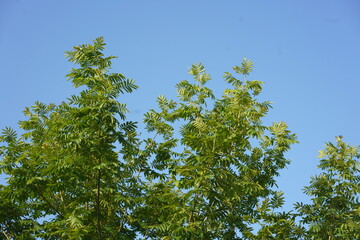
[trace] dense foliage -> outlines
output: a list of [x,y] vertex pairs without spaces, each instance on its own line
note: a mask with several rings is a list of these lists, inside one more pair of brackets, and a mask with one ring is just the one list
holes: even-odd
[[82,89],[78,95],[73,95],[59,105],[36,102],[34,106],[23,111],[28,120],[19,122],[24,133],[19,136],[12,128],[5,128],[0,137],[2,144],[0,148],[0,172],[7,175],[7,184],[0,187],[0,217],[1,239],[249,239],[358,239],[360,230],[360,204],[358,199],[360,191],[359,147],[350,146],[337,137],[336,144],[328,143],[320,155],[321,160],[319,168],[324,172],[312,178],[310,186],[305,188],[305,193],[311,197],[311,203],[297,203],[292,212],[278,212],[285,201],[282,192],[277,190],[275,178],[290,162],[284,155],[296,141],[296,135],[290,132],[285,122],[276,122],[269,126],[263,124],[262,120],[271,107],[270,101],[259,102],[256,97],[262,92],[262,82],[246,79],[253,69],[253,63],[245,58],[240,66],[233,67],[234,74],[226,72],[223,79],[230,85],[218,99],[206,85],[211,78],[202,64],[193,65],[188,73],[193,76],[193,82],[183,81],[177,84],[178,101],[161,96],[157,99],[159,109],[153,109],[144,115],[148,139],[138,134],[136,123],[127,120],[126,105],[116,100],[120,94],[130,93],[137,88],[134,81],[119,73],[110,73],[112,57],[104,57],[103,52],[105,44],[102,38],[98,38],[91,44],[77,46],[71,51],[66,52],[67,59],[80,67],[71,70],[67,76],[74,86]]
[[308,232],[310,237],[317,239],[335,239],[348,240],[360,238],[360,203],[358,198],[360,193],[359,156],[359,148],[350,146],[342,141],[342,136],[336,137],[336,144],[330,142],[326,144],[325,149],[321,151],[319,156],[321,160],[318,166],[323,172],[319,175],[311,178],[310,186],[305,188],[305,193],[312,197],[310,204],[297,203],[296,208],[303,217],[302,222],[309,224]]

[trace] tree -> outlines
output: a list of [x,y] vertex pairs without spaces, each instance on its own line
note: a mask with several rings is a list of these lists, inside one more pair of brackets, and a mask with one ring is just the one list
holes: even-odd
[[179,100],[170,100],[163,96],[158,97],[158,109],[147,112],[144,119],[149,138],[145,138],[137,133],[136,123],[126,120],[126,105],[116,100],[119,95],[131,92],[137,88],[134,81],[119,73],[110,73],[112,57],[105,57],[103,53],[106,44],[100,36],[90,44],[77,46],[71,51],[66,52],[68,60],[80,66],[71,70],[67,77],[80,92],[58,105],[38,102],[23,111],[28,120],[20,121],[21,135],[7,126],[0,135],[0,173],[5,173],[8,177],[6,186],[0,186],[0,239],[100,239],[227,239],[359,239],[360,226],[359,181],[359,148],[346,145],[338,136],[336,145],[329,143],[320,155],[322,159],[319,166],[324,172],[313,178],[305,193],[313,197],[310,204],[299,203],[295,205],[296,212],[278,212],[285,200],[282,192],[277,189],[276,178],[289,163],[285,156],[291,145],[297,142],[296,135],[290,132],[285,122],[276,122],[268,126],[261,122],[271,107],[271,102],[257,100],[262,90],[263,82],[247,79],[253,68],[253,63],[245,58],[240,65],[233,68],[236,74],[224,73],[224,79],[230,85],[218,99],[206,85],[211,78],[202,64],[193,64],[189,72],[194,78],[194,82],[182,81],[176,86]]
[[[74,86],[84,88],[79,95],[74,95],[60,105],[37,102],[30,108],[26,108],[24,112],[28,120],[20,122],[20,127],[26,132],[19,137],[10,127],[4,130],[0,139],[5,145],[1,147],[1,171],[9,176],[4,192],[5,196],[16,206],[20,207],[20,213],[25,209],[32,209],[21,217],[37,223],[26,232],[32,232],[34,236],[46,239],[104,239],[135,238],[134,232],[129,229],[131,222],[129,215],[136,204],[134,199],[141,193],[133,176],[129,157],[134,149],[135,123],[126,121],[126,106],[115,100],[120,94],[133,91],[137,87],[132,80],[119,73],[109,73],[112,57],[103,57],[104,43],[102,38],[97,38],[92,45],[81,45],[65,53],[71,62],[81,66],[77,69],[72,69],[67,76]],[[116,143],[121,144],[120,152],[115,151]]]
[[[251,223],[259,220],[262,212],[257,209],[262,200],[273,201],[280,194],[273,188],[276,186],[275,177],[279,175],[279,170],[284,168],[289,162],[283,155],[296,140],[295,134],[291,133],[284,122],[275,123],[270,126],[263,125],[262,121],[271,106],[269,102],[260,102],[255,99],[262,91],[262,82],[245,80],[254,66],[250,60],[244,59],[241,66],[234,66],[235,72],[243,76],[244,80],[240,80],[229,73],[224,74],[225,81],[232,87],[226,90],[221,98],[216,99],[211,90],[204,85],[211,79],[201,64],[193,65],[189,73],[194,76],[195,84],[184,80],[176,86],[180,101],[169,100],[163,96],[158,97],[159,111],[152,110],[145,115],[145,122],[149,131],[153,131],[160,138],[157,142],[155,138],[145,140],[147,155],[154,155],[152,165],[162,176],[155,181],[150,175],[142,216],[145,226],[151,230],[142,233],[152,239],[240,239],[251,235]],[[175,133],[176,120],[180,125]]]
[[297,203],[296,208],[302,216],[302,222],[308,225],[308,235],[309,239],[326,239],[331,240],[335,239],[348,240],[360,238],[360,204],[359,200],[360,188],[360,165],[358,159],[360,158],[359,147],[351,146],[343,142],[341,136],[336,138],[336,144],[329,142],[326,145],[324,150],[320,151],[319,159],[321,158],[320,163],[318,166],[323,172],[317,176],[311,177],[310,186],[305,187],[305,193],[311,197],[311,204]]

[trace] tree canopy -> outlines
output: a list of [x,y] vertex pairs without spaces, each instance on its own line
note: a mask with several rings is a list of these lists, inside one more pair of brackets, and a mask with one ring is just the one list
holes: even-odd
[[106,57],[103,53],[105,45],[102,36],[89,44],[80,45],[66,52],[67,59],[77,65],[67,76],[74,86],[83,89],[76,95],[71,96],[59,105],[37,102],[23,111],[28,120],[18,122],[24,134],[19,135],[12,129],[5,126],[0,137],[0,171],[8,176],[6,184],[0,188],[0,217],[1,239],[216,239],[354,239],[360,238],[360,207],[359,198],[360,188],[359,147],[344,143],[341,137],[337,137],[335,143],[329,142],[319,154],[321,174],[312,178],[304,193],[311,197],[311,203],[296,203],[291,212],[279,212],[285,200],[276,183],[279,172],[291,162],[284,155],[297,140],[284,121],[265,126],[262,120],[271,108],[270,101],[260,101],[256,98],[262,93],[263,82],[248,79],[254,67],[253,62],[244,58],[240,65],[233,67],[234,73],[224,72],[224,81],[230,86],[217,98],[206,83],[212,79],[202,64],[192,65],[189,71],[193,81],[180,81],[176,86],[178,99],[169,99],[163,95],[157,98],[158,108],[149,110],[144,116],[147,133],[146,138],[139,133],[136,123],[128,120],[127,105],[116,100],[120,94],[130,93],[138,88],[134,80],[126,78],[122,73],[110,73],[113,56]]

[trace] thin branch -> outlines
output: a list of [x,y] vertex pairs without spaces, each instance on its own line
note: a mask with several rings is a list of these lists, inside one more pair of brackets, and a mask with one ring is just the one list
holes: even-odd
[[56,207],[52,204],[51,203],[42,193],[39,189],[36,188],[37,193],[40,195],[40,196],[50,207],[52,209],[62,218],[64,218],[64,217]]
[[2,228],[2,233],[3,233],[7,240],[11,240],[11,239]]
[[[100,240],[102,239],[101,220],[101,216],[100,201],[101,183],[101,169],[98,170],[97,183],[97,188],[96,207],[97,223],[97,227],[98,239]],[[97,146],[98,144],[98,149],[101,149],[101,126],[100,129],[98,131],[98,139]],[[101,157],[100,157],[96,160],[98,160],[98,164],[101,165]]]
[[100,206],[100,191],[101,175],[101,171],[99,168],[98,172],[97,185],[97,197],[96,201],[97,221],[97,225],[98,239],[102,239],[101,228],[101,222],[100,217],[101,219]]

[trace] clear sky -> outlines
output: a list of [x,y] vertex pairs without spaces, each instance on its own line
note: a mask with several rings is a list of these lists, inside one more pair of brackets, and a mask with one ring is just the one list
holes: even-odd
[[334,140],[336,135],[344,135],[344,141],[360,146],[360,114],[359,110],[360,94],[360,0],[284,0],[280,1],[210,0],[120,0],[116,1],[66,0],[57,1],[41,0],[0,0],[0,79],[1,83],[0,106],[0,128],[10,126],[16,129],[18,120],[24,119],[21,110],[37,101],[58,103],[77,91],[66,80],[65,76],[72,65],[64,58],[64,52],[79,44],[89,43],[98,36],[104,36],[107,46],[106,53],[120,57],[114,60],[113,70],[136,80],[140,88],[133,94],[122,96],[119,100],[127,103],[131,112],[129,119],[140,121],[147,110],[155,107],[156,97],[162,94],[171,97],[176,97],[174,85],[181,80],[192,78],[186,73],[192,63],[202,62],[213,77],[209,84],[219,97],[226,86],[221,77],[224,71],[229,71],[245,57],[255,62],[255,69],[250,78],[266,82],[260,99],[273,101],[273,108],[265,121],[285,121],[293,132],[297,133],[300,143],[293,147],[287,156],[292,162],[279,179],[279,186],[285,193],[287,204],[284,209],[290,208],[293,202],[307,200],[301,189],[309,183],[310,176],[317,173],[317,151],[323,148],[325,142]]

